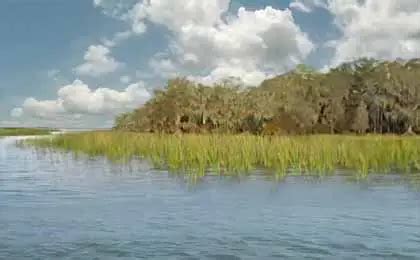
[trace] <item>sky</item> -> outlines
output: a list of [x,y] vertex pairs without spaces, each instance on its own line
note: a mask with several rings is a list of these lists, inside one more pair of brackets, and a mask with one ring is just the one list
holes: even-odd
[[212,84],[229,77],[240,78],[245,86],[256,86],[264,80],[292,69],[298,64],[304,63],[324,71],[341,63],[365,57],[387,60],[420,58],[420,0],[141,0],[0,0],[0,127],[13,126],[31,126],[88,128],[93,127],[111,127],[116,115],[129,111],[142,105],[153,96],[153,89],[164,87],[168,79],[176,77],[185,77],[204,84]]

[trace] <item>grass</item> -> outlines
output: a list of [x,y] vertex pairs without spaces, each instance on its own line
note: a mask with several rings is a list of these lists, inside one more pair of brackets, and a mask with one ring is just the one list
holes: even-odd
[[47,135],[51,133],[53,131],[50,129],[46,129],[28,128],[0,128],[0,137],[9,136],[22,136],[41,135]]
[[136,157],[147,159],[157,167],[168,169],[173,172],[186,172],[204,175],[208,171],[212,171],[222,174],[238,174],[249,173],[256,169],[265,169],[280,177],[284,177],[292,173],[306,175],[324,175],[333,174],[337,169],[350,171],[358,178],[364,178],[373,173],[387,173],[391,172],[406,173],[415,173],[420,171],[420,137],[382,136],[350,136],[330,135],[267,137],[247,135],[170,135],[140,134],[108,131],[110,132],[93,132],[64,134],[49,138],[36,139],[27,141],[31,145],[46,148],[55,148],[85,154],[89,156],[103,156],[116,161],[126,161]]

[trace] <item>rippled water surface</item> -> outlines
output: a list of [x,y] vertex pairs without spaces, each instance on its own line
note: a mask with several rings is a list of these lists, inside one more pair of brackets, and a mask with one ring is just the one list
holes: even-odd
[[113,165],[102,159],[90,160],[57,153],[42,153],[14,146],[15,138],[0,139],[0,259],[213,259],[420,259],[420,190],[406,183],[389,182],[388,178],[362,183],[350,182],[341,177],[333,177],[317,181],[294,177],[281,182],[275,182],[261,174],[245,178],[207,177],[194,185],[180,178],[161,171],[152,170],[145,164],[139,162],[124,166]]

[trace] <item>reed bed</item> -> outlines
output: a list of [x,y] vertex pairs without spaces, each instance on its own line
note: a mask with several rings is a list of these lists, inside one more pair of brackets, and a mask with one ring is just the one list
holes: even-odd
[[22,136],[41,135],[47,135],[51,133],[53,131],[49,129],[25,128],[0,128],[0,137],[9,136]]
[[173,172],[204,174],[209,171],[221,174],[240,174],[249,173],[257,169],[264,169],[278,176],[286,176],[290,174],[315,175],[324,175],[333,174],[338,170],[348,170],[359,178],[363,178],[372,173],[416,173],[420,171],[420,138],[413,136],[353,136],[331,135],[299,136],[271,136],[267,137],[248,135],[173,135],[141,134],[109,131],[111,132],[94,132],[65,134],[47,138],[36,139],[27,141],[31,145],[44,148],[57,148],[67,151],[85,154],[89,156],[103,156],[116,161],[125,161],[140,157],[153,163],[156,167],[168,169]]

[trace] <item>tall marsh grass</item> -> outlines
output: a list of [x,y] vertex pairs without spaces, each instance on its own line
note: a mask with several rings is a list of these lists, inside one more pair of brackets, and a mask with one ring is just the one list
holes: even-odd
[[51,133],[53,131],[49,129],[28,128],[0,128],[0,137],[5,136],[21,136],[40,135],[47,135]]
[[332,174],[338,169],[351,171],[359,178],[367,177],[371,173],[386,173],[390,172],[411,173],[420,171],[420,137],[382,136],[346,136],[336,135],[296,136],[284,136],[268,137],[247,135],[174,135],[141,134],[121,132],[89,132],[65,134],[47,138],[36,139],[28,141],[30,145],[46,148],[56,148],[77,153],[81,153],[91,156],[105,156],[110,159],[126,161],[138,156],[148,160],[158,167],[166,168],[175,172],[189,172],[197,174],[203,174],[207,171],[212,171],[222,174],[236,174],[249,173],[256,169],[265,169],[279,176],[286,176],[291,173],[296,173],[304,175],[323,175]]

